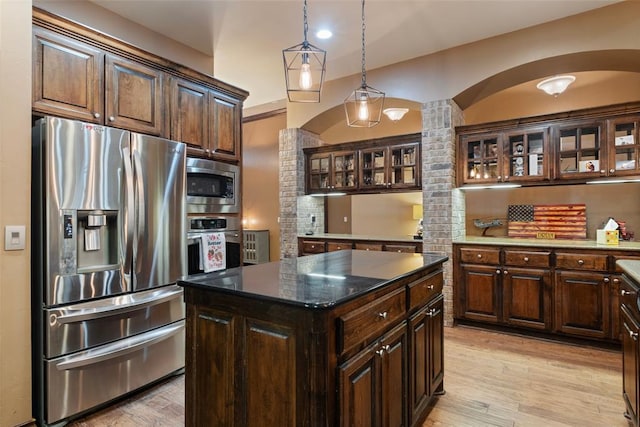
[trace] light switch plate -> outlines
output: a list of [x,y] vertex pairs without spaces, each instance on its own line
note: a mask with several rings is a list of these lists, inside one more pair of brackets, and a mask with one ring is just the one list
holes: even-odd
[[5,251],[20,250],[25,250],[25,243],[26,227],[23,225],[14,225],[10,226],[5,226]]

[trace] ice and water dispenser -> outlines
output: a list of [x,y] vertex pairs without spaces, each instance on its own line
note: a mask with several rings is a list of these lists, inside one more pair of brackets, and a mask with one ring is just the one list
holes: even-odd
[[79,210],[75,211],[64,211],[63,216],[63,248],[65,269],[68,274],[107,270],[118,268],[118,211],[98,210]]

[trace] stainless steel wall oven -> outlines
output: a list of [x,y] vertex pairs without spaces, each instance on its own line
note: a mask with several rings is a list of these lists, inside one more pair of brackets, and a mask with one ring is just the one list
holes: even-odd
[[187,212],[192,213],[200,213],[204,214],[215,213],[239,213],[240,196],[239,189],[239,183],[240,175],[238,166],[216,161],[188,157],[186,165],[187,181],[186,194]]
[[204,233],[221,232],[225,232],[226,268],[233,268],[241,265],[241,243],[240,224],[238,219],[233,217],[221,217],[207,216],[205,217],[190,217],[188,223],[187,243],[188,271],[188,275],[198,274],[203,272],[200,261],[201,252],[199,245],[200,236]]

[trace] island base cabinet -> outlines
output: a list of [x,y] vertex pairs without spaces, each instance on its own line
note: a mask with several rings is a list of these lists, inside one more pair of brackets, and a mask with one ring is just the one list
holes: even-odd
[[426,307],[414,315],[410,320],[411,341],[410,350],[410,363],[412,374],[410,381],[410,391],[411,419],[410,426],[418,427],[423,421],[425,411],[433,395],[443,393],[444,362],[443,331],[444,323],[443,309],[444,305],[444,298],[440,295]]
[[361,426],[384,427],[399,427],[406,426],[407,414],[406,406],[407,386],[407,367],[406,363],[408,346],[406,328],[406,323],[402,323],[386,334],[376,343],[351,358],[339,367],[339,404],[341,408],[341,427]]
[[302,425],[296,417],[296,403],[302,403],[294,397],[299,395],[296,362],[296,335],[293,327],[276,323],[202,307],[191,307],[187,314],[187,343],[199,343],[187,349],[188,364],[192,367],[186,372],[186,384],[185,409],[187,426],[252,427],[274,427]]
[[623,396],[626,406],[626,411],[625,416],[637,427],[639,422],[638,413],[639,402],[638,383],[638,376],[640,373],[639,364],[640,348],[638,338],[640,330],[640,325],[635,321],[627,308],[623,306],[621,309],[621,320],[623,327],[622,340],[623,362]]

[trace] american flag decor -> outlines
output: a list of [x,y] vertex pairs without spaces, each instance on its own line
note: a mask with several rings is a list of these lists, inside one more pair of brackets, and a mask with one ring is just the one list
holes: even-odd
[[508,237],[566,239],[586,239],[586,206],[582,204],[572,204],[568,205],[508,205]]

